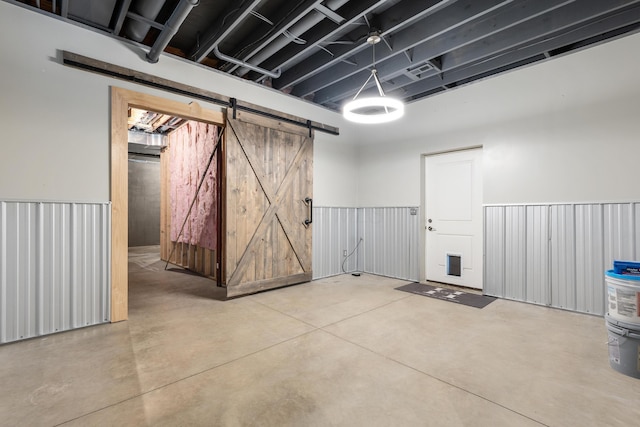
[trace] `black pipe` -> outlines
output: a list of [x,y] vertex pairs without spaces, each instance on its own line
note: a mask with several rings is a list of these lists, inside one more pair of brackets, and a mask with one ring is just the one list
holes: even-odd
[[155,64],[158,60],[160,55],[169,43],[189,14],[194,7],[198,6],[200,0],[181,0],[181,2],[177,5],[172,14],[165,24],[164,28],[154,43],[146,58],[150,62]]

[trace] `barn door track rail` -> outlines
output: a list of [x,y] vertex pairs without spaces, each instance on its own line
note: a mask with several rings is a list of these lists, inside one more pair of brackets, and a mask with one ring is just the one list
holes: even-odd
[[333,135],[339,135],[339,128],[295,116],[249,103],[238,101],[234,98],[228,97],[212,92],[149,74],[137,71],[62,50],[62,61],[64,65],[76,68],[154,88],[223,106],[252,113],[298,126],[309,129],[309,131],[315,130]]

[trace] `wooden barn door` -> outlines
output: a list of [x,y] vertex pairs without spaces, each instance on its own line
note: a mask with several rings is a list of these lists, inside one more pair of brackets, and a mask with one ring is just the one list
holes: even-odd
[[230,110],[227,119],[225,158],[226,185],[225,196],[225,221],[226,229],[224,246],[225,278],[228,296],[235,296],[288,285],[311,281],[312,276],[311,248],[312,238],[312,225],[304,222],[311,220],[312,196],[312,168],[313,140],[308,130],[239,111],[234,119]]

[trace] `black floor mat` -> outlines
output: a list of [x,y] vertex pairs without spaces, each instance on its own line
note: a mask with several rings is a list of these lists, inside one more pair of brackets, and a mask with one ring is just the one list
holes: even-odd
[[474,294],[456,290],[419,283],[415,282],[394,289],[443,300],[478,308],[483,308],[495,300],[497,298],[488,296]]

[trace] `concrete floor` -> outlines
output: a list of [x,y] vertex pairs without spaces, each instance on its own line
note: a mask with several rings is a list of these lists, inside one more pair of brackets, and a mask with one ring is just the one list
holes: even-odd
[[130,321],[77,330],[0,347],[0,425],[92,425],[327,426],[632,426],[640,420],[640,381],[617,373],[608,366],[605,322],[600,318],[498,299],[482,310],[393,290],[406,282],[382,277],[345,275],[223,302],[223,292],[207,280],[179,271],[164,271],[156,255],[137,250],[130,255]]

